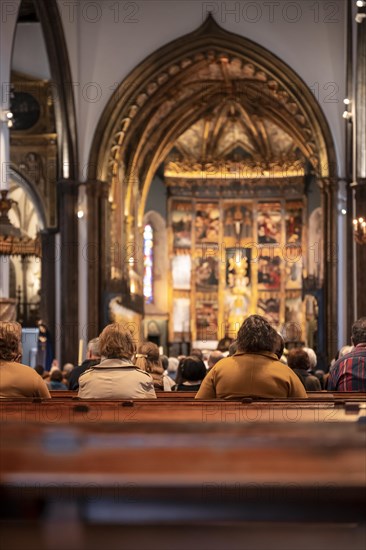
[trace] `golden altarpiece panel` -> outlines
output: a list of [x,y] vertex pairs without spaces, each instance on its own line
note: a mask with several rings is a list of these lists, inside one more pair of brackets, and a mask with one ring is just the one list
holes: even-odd
[[171,263],[170,298],[170,341],[195,341],[206,342],[218,340],[227,336],[235,338],[238,329],[245,318],[251,314],[258,313],[263,315],[276,327],[282,330],[287,341],[294,342],[303,341],[305,332],[305,314],[302,296],[302,282],[306,267],[304,259],[306,255],[306,221],[304,217],[307,209],[304,187],[304,174],[294,177],[250,178],[234,177],[230,172],[225,179],[184,177],[183,172],[172,178],[172,165],[168,163],[166,167],[166,182],[169,191],[168,208],[169,236],[169,248]]

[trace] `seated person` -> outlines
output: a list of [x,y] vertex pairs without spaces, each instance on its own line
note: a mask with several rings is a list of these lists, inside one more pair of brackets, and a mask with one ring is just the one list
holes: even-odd
[[87,348],[86,357],[82,364],[73,368],[68,378],[68,388],[75,391],[79,389],[79,379],[80,375],[93,366],[99,364],[101,359],[100,354],[99,342],[99,338],[94,338],[88,342]]
[[139,368],[151,374],[154,382],[154,387],[156,391],[171,391],[171,390],[175,383],[170,377],[164,374],[164,368],[161,361],[158,346],[151,342],[145,342],[140,345],[135,356],[135,365]]
[[238,331],[237,342],[238,350],[234,355],[221,360],[210,370],[202,383],[201,387],[196,396],[201,399],[224,398],[229,399],[247,397],[272,398],[280,398],[295,397],[306,398],[307,394],[300,380],[290,368],[279,361],[277,356],[273,350],[277,350],[278,344],[278,336],[275,330],[266,319],[258,315],[252,315],[245,320]]
[[299,378],[304,386],[306,391],[321,391],[321,385],[319,379],[315,376],[308,372],[310,368],[310,361],[308,353],[303,349],[297,348],[299,349],[293,349],[288,353],[287,362],[288,365]]
[[351,339],[354,347],[347,353],[339,358],[330,368],[327,389],[330,391],[353,391],[366,392],[366,317],[362,317],[355,322],[352,327],[352,334]]
[[50,376],[50,380],[47,385],[50,390],[68,390],[67,386],[63,382],[63,376],[61,371],[57,369],[52,372]]
[[140,369],[133,364],[131,359],[135,351],[132,335],[128,329],[124,329],[121,324],[113,323],[104,328],[99,337],[99,341],[101,357],[101,362],[83,373],[79,379],[79,389],[78,396],[82,398],[108,399],[156,398],[153,380],[150,374]]
[[27,397],[32,397],[51,398],[50,394],[46,384],[35,370],[28,366],[19,363],[22,355],[21,334],[21,327],[19,323],[13,322],[0,322],[0,398]]
[[179,365],[176,380],[176,386],[174,387],[174,391],[198,391],[201,385],[202,381],[206,375],[206,368],[203,360],[198,357],[194,355],[182,359]]

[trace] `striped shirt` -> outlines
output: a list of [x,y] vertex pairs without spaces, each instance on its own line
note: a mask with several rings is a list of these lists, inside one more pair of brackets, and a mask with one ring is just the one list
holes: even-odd
[[331,367],[328,382],[328,391],[355,391],[366,392],[366,343],[361,343],[356,346],[353,351],[343,356]]

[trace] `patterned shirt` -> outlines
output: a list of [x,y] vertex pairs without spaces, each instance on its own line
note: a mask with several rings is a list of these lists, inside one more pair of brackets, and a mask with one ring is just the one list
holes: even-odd
[[328,383],[328,391],[355,391],[366,392],[366,343],[361,343],[356,346],[353,351],[343,356],[331,367]]

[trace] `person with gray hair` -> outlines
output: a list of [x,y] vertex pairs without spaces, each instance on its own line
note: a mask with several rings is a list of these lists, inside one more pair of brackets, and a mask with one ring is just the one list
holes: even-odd
[[80,366],[74,367],[69,376],[68,381],[68,389],[71,390],[75,390],[75,391],[79,389],[79,378],[81,374],[82,374],[91,367],[99,364],[101,359],[99,343],[99,337],[91,339],[88,343],[87,348],[86,358]]
[[208,371],[209,370],[219,361],[225,357],[225,355],[219,350],[213,350],[215,351],[211,351],[208,357],[207,363],[208,367]]

